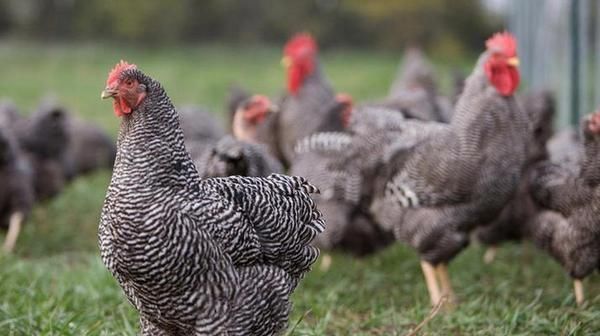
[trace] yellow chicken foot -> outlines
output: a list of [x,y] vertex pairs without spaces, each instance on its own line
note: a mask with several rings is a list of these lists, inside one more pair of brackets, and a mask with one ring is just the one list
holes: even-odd
[[332,262],[332,258],[330,254],[324,254],[321,261],[319,269],[324,272],[327,272],[331,266]]
[[455,293],[454,293],[448,273],[447,264],[442,263],[437,265],[435,269],[441,285],[441,293],[442,297],[446,297],[447,301],[450,305],[454,305],[457,302]]
[[494,260],[497,254],[497,246],[493,245],[491,246],[489,246],[486,251],[483,258],[485,264],[491,264]]
[[439,286],[437,281],[435,267],[426,261],[421,260],[421,265],[422,271],[424,275],[427,287],[431,301],[432,306],[436,306],[441,299],[441,294]]
[[23,219],[23,214],[20,212],[16,212],[11,215],[9,222],[9,226],[8,230],[3,246],[3,252],[9,253],[13,251],[15,244],[20,232]]
[[575,279],[574,282],[574,292],[577,305],[580,306],[582,305],[584,301],[584,297],[583,284],[581,279]]

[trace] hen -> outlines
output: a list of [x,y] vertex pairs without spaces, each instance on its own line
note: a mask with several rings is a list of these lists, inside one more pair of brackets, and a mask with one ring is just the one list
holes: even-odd
[[454,295],[451,288],[446,266],[469,243],[469,232],[479,225],[487,224],[497,216],[516,191],[524,162],[527,131],[526,117],[519,109],[513,95],[519,83],[515,39],[509,33],[498,33],[486,42],[487,50],[481,55],[473,72],[467,80],[464,91],[458,102],[449,125],[438,126],[434,129],[421,122],[423,131],[413,132],[417,140],[406,139],[397,141],[397,147],[390,154],[389,163],[380,173],[371,210],[379,224],[394,232],[396,239],[406,243],[416,249],[419,254],[432,304],[437,304],[444,295],[452,300]]
[[449,122],[451,113],[451,103],[443,97],[439,96],[433,67],[419,48],[408,48],[405,53],[397,75],[390,89],[388,97],[384,100],[378,103],[379,106],[402,111],[406,117],[428,121]]
[[70,144],[70,134],[68,124],[69,117],[64,109],[52,100],[44,99],[29,118],[22,118],[16,123],[15,127],[19,142],[33,171],[33,182],[36,200],[45,200],[55,196],[63,190],[66,184],[65,164],[67,152]]
[[209,177],[244,176],[267,176],[273,173],[283,173],[284,169],[280,162],[269,154],[264,146],[257,144],[249,143],[236,139],[231,136],[225,136],[212,146],[200,157],[193,161],[201,177]]
[[[350,152],[353,141],[353,133],[332,132],[328,133],[316,133],[300,141],[296,149],[296,154],[290,169],[291,174],[302,176],[317,186],[322,193],[312,196],[327,222],[327,228],[322,234],[318,235],[313,243],[318,247],[325,250],[330,250],[338,248],[360,256],[375,252],[388,244],[392,240],[373,221],[372,216],[361,205],[362,189],[365,188],[359,165],[353,164],[340,164],[339,161]],[[326,254],[323,258],[322,270],[326,270],[332,259]]]
[[339,117],[341,107],[336,99],[335,94],[324,74],[317,57],[318,49],[314,40],[309,34],[298,34],[288,41],[284,48],[284,57],[281,62],[287,69],[287,85],[288,93],[279,105],[280,109],[277,122],[277,138],[284,163],[288,166],[293,157],[294,149],[298,141],[313,133],[325,131],[337,131],[342,130],[343,126]]
[[290,308],[290,295],[318,256],[318,250],[308,244],[324,227],[323,219],[309,196],[318,190],[301,178],[274,174],[265,178],[230,177],[201,180],[185,148],[183,136],[174,107],[161,85],[132,65],[122,61],[110,72],[102,98],[112,97],[115,114],[122,118],[117,143],[117,155],[112,177],[103,207],[99,229],[99,243],[103,261],[121,286],[126,296],[140,314],[142,335],[273,335],[281,333],[286,325]]
[[544,209],[528,227],[527,235],[537,246],[546,251],[560,263],[574,280],[574,287],[576,302],[580,305],[584,299],[582,279],[600,268],[600,220],[598,214],[600,203],[600,112],[596,112],[584,120],[582,125],[584,149],[583,159],[579,172],[575,173],[569,168],[555,163],[547,162],[540,164],[532,177],[532,194],[535,201]]

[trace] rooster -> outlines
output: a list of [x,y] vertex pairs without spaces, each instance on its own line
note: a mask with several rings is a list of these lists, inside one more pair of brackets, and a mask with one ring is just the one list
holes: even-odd
[[599,192],[600,188],[600,110],[586,118],[582,124],[584,151],[580,168],[576,174],[568,167],[550,162],[546,162],[539,164],[531,178],[532,197],[543,209],[527,229],[527,235],[536,245],[549,253],[560,262],[574,280],[574,291],[577,304],[583,304],[584,298],[582,279],[600,268],[600,223],[598,215],[598,211],[600,204]]
[[345,108],[338,103],[335,94],[324,74],[317,57],[318,49],[315,41],[310,35],[303,33],[295,36],[285,45],[282,63],[287,68],[287,95],[282,99],[277,124],[277,131],[281,153],[285,164],[289,165],[293,157],[294,149],[298,141],[313,133],[327,131],[341,131],[343,126],[339,117],[340,109]]
[[521,240],[530,222],[537,214],[539,210],[531,197],[529,178],[534,174],[535,168],[538,163],[548,159],[546,144],[552,133],[552,123],[555,112],[555,104],[552,94],[546,91],[532,92],[522,98],[523,110],[529,118],[529,138],[527,142],[527,155],[523,173],[517,192],[495,221],[489,224],[478,228],[476,233],[478,240],[489,247],[484,256],[484,262],[491,263],[495,257],[497,247],[500,243],[511,240]]
[[318,256],[318,250],[308,244],[324,227],[324,222],[309,194],[319,191],[302,178],[274,174],[268,177],[257,178],[239,177],[215,178],[201,180],[185,148],[183,136],[174,107],[162,86],[135,66],[122,61],[109,74],[102,98],[114,98],[113,110],[121,119],[115,164],[102,211],[99,229],[99,242],[102,259],[140,315],[142,335],[273,335],[281,333],[286,326],[290,308],[290,295]]
[[486,224],[495,218],[516,191],[524,162],[526,138],[528,134],[526,117],[520,110],[513,95],[519,84],[518,60],[516,50],[516,40],[508,33],[498,33],[486,41],[487,50],[481,55],[473,72],[467,80],[464,91],[458,102],[449,124],[435,127],[422,123],[421,130],[410,135],[400,136],[389,155],[389,163],[380,171],[371,210],[378,223],[388,230],[392,230],[396,239],[408,244],[418,251],[432,304],[436,305],[444,297],[454,302],[454,297],[447,270],[447,264],[468,245],[470,231],[478,225]]

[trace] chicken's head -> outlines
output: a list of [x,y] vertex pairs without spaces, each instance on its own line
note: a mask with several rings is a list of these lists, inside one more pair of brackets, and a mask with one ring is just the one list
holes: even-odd
[[115,114],[120,117],[130,113],[143,101],[147,93],[147,86],[140,82],[141,74],[135,64],[129,64],[125,61],[121,60],[110,72],[106,83],[106,87],[102,92],[101,96],[103,99],[111,97],[114,99],[113,106]]
[[487,77],[490,82],[502,96],[511,96],[516,90],[520,81],[520,77],[518,69],[519,61],[517,54],[517,42],[513,35],[507,32],[493,34],[491,38],[486,41],[488,57],[484,65],[484,70]]
[[336,101],[340,106],[340,117],[344,128],[348,128],[352,114],[353,108],[353,97],[346,93],[338,93],[336,96]]
[[284,56],[282,60],[282,65],[287,68],[287,85],[289,93],[295,95],[306,78],[309,75],[313,72],[316,66],[316,57],[318,50],[317,45],[312,36],[306,33],[300,33],[291,38],[286,44],[284,48]]
[[260,95],[255,95],[241,102],[235,114],[232,127],[234,136],[238,139],[253,142],[256,129],[257,126],[263,123],[270,114],[276,112],[277,109],[266,96]]

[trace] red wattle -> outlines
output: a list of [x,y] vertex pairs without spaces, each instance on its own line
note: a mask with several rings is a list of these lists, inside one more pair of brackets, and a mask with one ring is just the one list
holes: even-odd
[[519,73],[517,69],[506,65],[494,65],[490,63],[486,63],[484,67],[485,72],[487,77],[490,82],[502,96],[509,96],[513,94],[518,87],[520,81],[520,77]]
[[128,106],[127,102],[122,98],[116,98],[113,103],[113,106],[114,112],[117,117],[121,117],[127,114],[131,113],[132,109]]

